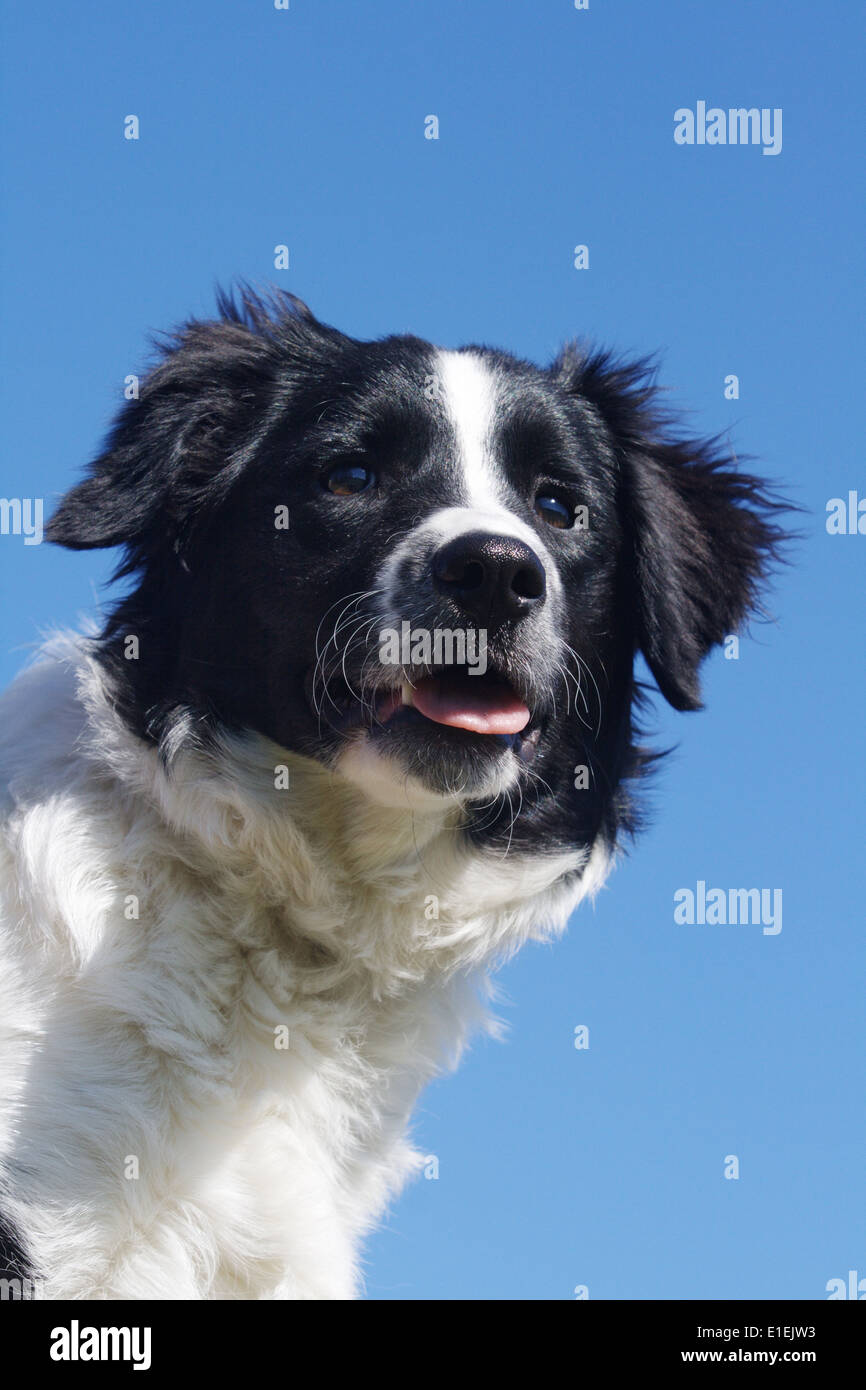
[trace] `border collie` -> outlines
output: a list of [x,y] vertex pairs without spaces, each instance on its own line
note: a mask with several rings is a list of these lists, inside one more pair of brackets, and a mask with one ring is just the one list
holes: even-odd
[[59,501],[47,537],[69,548],[123,547],[124,590],[99,633],[56,635],[4,696],[0,721],[4,768],[0,836],[0,1203],[6,1276],[34,1280],[42,1297],[87,1299],[348,1299],[359,1295],[362,1239],[421,1161],[407,1136],[412,1108],[426,1082],[457,1059],[471,1030],[488,1025],[488,972],[526,941],[559,932],[578,903],[598,889],[635,821],[629,789],[652,757],[635,742],[636,654],[641,652],[661,693],[678,711],[698,709],[700,661],[754,610],[781,536],[772,495],[712,441],[687,439],[659,407],[650,367],[570,345],[547,370],[486,346],[444,351],[410,335],[360,342],[319,321],[297,298],[243,288],[218,298],[219,314],[162,340],[159,360],[121,411],[87,477]]

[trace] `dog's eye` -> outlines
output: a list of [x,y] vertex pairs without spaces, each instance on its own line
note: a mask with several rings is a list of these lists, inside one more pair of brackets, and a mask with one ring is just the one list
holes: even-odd
[[567,505],[559,498],[549,495],[540,494],[536,497],[534,505],[537,515],[549,525],[561,529],[566,529],[574,526],[574,515]]
[[374,484],[375,477],[372,471],[362,466],[350,465],[341,465],[331,470],[324,480],[324,486],[331,494],[339,496],[348,496],[362,492]]

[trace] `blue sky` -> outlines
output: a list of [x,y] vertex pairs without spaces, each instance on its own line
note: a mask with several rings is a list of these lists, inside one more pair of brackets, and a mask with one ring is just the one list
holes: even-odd
[[[546,362],[565,338],[582,335],[634,352],[662,351],[661,377],[697,432],[722,431],[807,510],[804,540],[772,596],[773,621],[756,627],[735,661],[716,655],[706,667],[706,712],[682,717],[657,705],[658,741],[678,744],[651,793],[655,819],[595,905],[581,909],[557,945],[529,948],[499,976],[508,1041],[477,1043],[459,1071],[424,1093],[414,1126],[421,1149],[438,1157],[439,1178],[416,1182],[368,1245],[368,1295],[375,1299],[570,1299],[582,1284],[593,1298],[824,1298],[827,1280],[866,1270],[863,1200],[863,575],[866,535],[827,535],[826,501],[866,487],[862,448],[861,21],[850,3],[756,0],[600,3],[578,12],[570,0],[438,0],[435,5],[296,0],[282,13],[268,0],[154,0],[148,5],[4,6],[2,275],[3,496],[57,498],[94,453],[129,374],[147,365],[147,333],[212,309],[214,284],[239,276],[292,288],[323,318],[363,338],[406,329],[445,345],[482,340]],[[116,556],[64,552],[0,535],[0,677],[11,679],[40,629],[92,612]],[[782,109],[783,151],[768,157],[756,146],[676,146],[673,112],[697,105]],[[672,895],[697,885],[783,889],[783,928],[675,924]],[[122,138],[126,115],[139,115],[140,140]],[[290,269],[274,270],[275,245],[289,245]],[[589,246],[589,269],[573,268],[575,245]],[[725,400],[724,378],[738,375],[740,399]],[[439,116],[439,140],[423,138],[428,115]],[[588,1050],[572,1045],[579,1024],[590,1027]],[[724,1179],[725,1156],[734,1154],[741,1176]]]

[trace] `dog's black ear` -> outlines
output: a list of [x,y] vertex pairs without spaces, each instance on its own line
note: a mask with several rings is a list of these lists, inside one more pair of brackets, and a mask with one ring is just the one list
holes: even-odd
[[773,519],[787,506],[772,495],[758,478],[741,471],[716,441],[683,438],[670,414],[659,406],[653,366],[649,360],[623,364],[604,352],[585,354],[571,346],[558,359],[553,372],[569,392],[591,403],[606,428],[618,465],[620,510],[627,535],[633,584],[636,647],[642,651],[662,694],[678,711],[700,709],[699,665],[712,647],[734,632],[756,608],[763,584],[787,532]]
[[264,403],[294,351],[306,351],[335,332],[317,322],[302,301],[280,290],[265,298],[242,285],[240,303],[221,291],[216,295],[221,318],[211,321],[194,320],[156,342],[162,360],[141,382],[138,398],[127,400],[117,416],[101,454],[90,465],[89,476],[64,496],[45,530],[48,540],[73,549],[127,545],[133,552],[147,546],[149,536],[173,543],[195,509],[225,494],[251,451],[250,422],[261,418],[256,406]]

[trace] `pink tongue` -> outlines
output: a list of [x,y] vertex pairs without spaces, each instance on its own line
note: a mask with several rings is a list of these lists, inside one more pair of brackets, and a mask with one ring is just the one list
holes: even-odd
[[489,681],[482,677],[467,676],[460,678],[445,678],[429,677],[422,680],[413,688],[412,697],[415,708],[428,719],[439,724],[485,734],[513,734],[521,731],[529,721],[531,712],[507,684]]

